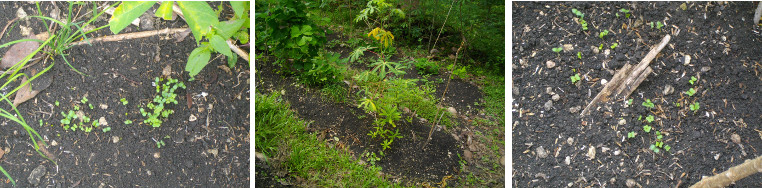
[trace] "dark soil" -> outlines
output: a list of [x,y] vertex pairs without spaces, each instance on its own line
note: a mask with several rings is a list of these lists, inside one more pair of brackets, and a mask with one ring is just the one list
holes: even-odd
[[[192,82],[184,69],[188,54],[197,46],[191,36],[176,44],[174,37],[161,36],[87,45],[76,46],[67,51],[69,61],[74,68],[90,76],[82,76],[71,69],[60,56],[55,58],[55,66],[44,75],[51,77],[52,84],[33,99],[21,104],[18,108],[28,124],[37,130],[45,139],[47,147],[57,165],[43,158],[36,153],[26,132],[18,124],[5,120],[0,135],[0,139],[5,140],[0,146],[8,152],[0,159],[0,163],[16,181],[18,187],[122,187],[172,185],[183,187],[249,187],[249,110],[250,106],[248,61],[240,59],[232,73],[227,73],[216,66],[228,64],[224,57],[214,59]],[[168,106],[175,111],[158,129],[142,123],[144,119],[138,111],[156,95],[152,83],[155,77],[160,77],[165,66],[171,66],[171,76],[185,82],[187,89],[177,89],[178,103]],[[62,112],[73,110],[74,106],[80,106],[85,114],[95,120],[104,116],[112,130],[104,133],[100,127],[91,132],[64,130],[60,122]],[[35,5],[25,2],[0,2],[0,20],[3,25],[15,17],[16,10],[21,6],[29,15],[37,15]],[[169,21],[154,19],[155,29],[187,27],[186,23],[180,19]],[[27,180],[32,170],[40,165],[48,170],[38,185],[31,185]],[[22,21],[19,25],[33,27],[35,34],[45,30],[36,19],[31,19],[29,24]],[[0,42],[5,43],[21,38],[18,29],[13,29]],[[92,37],[112,35],[107,28],[88,36]],[[96,109],[91,109],[79,102],[85,95]],[[43,14],[47,15],[52,6],[49,2],[42,2]],[[0,187],[10,187],[10,182],[3,176]],[[134,32],[140,30],[134,26],[130,26],[121,33]],[[166,145],[158,149],[155,140],[163,140]],[[121,104],[120,98],[125,98],[130,102],[126,106]],[[93,23],[97,26],[106,24],[105,19]],[[131,125],[124,125],[124,120],[133,120]],[[43,120],[45,125],[39,126],[39,120]],[[59,100],[60,106],[52,105]],[[100,105],[108,105],[105,110]]]
[[[513,119],[512,125],[513,145],[513,187],[625,187],[628,179],[644,187],[687,187],[697,182],[704,176],[711,176],[759,155],[757,148],[762,148],[760,125],[762,117],[761,94],[762,75],[758,75],[762,53],[762,38],[753,26],[752,17],[756,4],[752,2],[729,2],[719,4],[715,2],[686,3],[686,11],[680,8],[681,2],[574,2],[566,3],[544,2],[513,2],[513,58]],[[581,119],[579,112],[571,113],[569,108],[586,106],[602,88],[601,79],[612,79],[613,73],[625,64],[637,64],[667,33],[673,38],[650,65],[654,72],[629,96],[635,101],[631,107],[624,107],[622,99],[602,106]],[[656,153],[648,149],[655,141],[654,132],[646,133],[642,127],[645,123],[637,117],[650,115],[656,116],[656,121],[649,124],[664,135],[664,144],[672,146],[671,151]],[[762,175],[756,174],[735,183],[734,187],[762,187]],[[589,25],[589,31],[583,32],[580,25],[573,20],[572,8],[580,9]],[[602,43],[605,51],[614,41],[620,44],[606,56],[603,51],[597,54],[592,51]],[[560,100],[552,102],[550,111],[545,109],[544,104],[551,99],[546,88],[561,96]],[[574,50],[557,54],[550,49],[565,44],[573,44]],[[573,68],[583,76],[581,83],[576,86],[570,82],[570,76],[574,75]],[[651,99],[657,108],[649,110],[641,105],[646,98]],[[695,113],[688,109],[688,103],[700,102],[700,109]],[[652,21],[660,21],[666,25],[660,30],[647,24]],[[683,93],[690,88],[697,88],[697,94],[691,97]],[[668,84],[674,87],[674,93],[664,95],[663,91]],[[628,20],[621,11],[621,7],[631,10],[632,15]],[[603,28],[612,31],[602,39],[597,35]],[[734,133],[740,136],[740,143],[736,144],[730,139]],[[589,147],[595,147],[595,158],[588,157]],[[631,130],[639,134],[633,139],[625,139]],[[690,55],[692,59],[688,65],[684,65],[684,55]],[[688,82],[692,75],[699,79],[694,86]],[[555,61],[556,67],[548,69],[546,61]],[[643,20],[640,26],[632,27],[639,18]],[[541,150],[548,152],[546,157],[540,157]],[[577,52],[582,52],[582,59],[578,59]],[[620,118],[627,122],[619,126]]]
[[[479,172],[477,166],[489,166],[475,159],[488,159],[488,162],[498,163],[499,158],[487,157],[488,150],[483,139],[477,139],[468,129],[481,131],[482,127],[464,126],[471,124],[465,119],[479,117],[477,112],[484,107],[474,105],[476,101],[483,103],[483,95],[479,88],[464,80],[452,79],[443,105],[453,106],[461,116],[453,120],[459,124],[450,128],[435,129],[430,142],[425,144],[433,122],[425,123],[415,118],[410,124],[406,121],[398,122],[399,131],[403,138],[395,140],[391,148],[384,151],[386,156],[377,162],[388,179],[394,182],[401,182],[405,185],[414,185],[421,186],[425,184],[433,185],[444,180],[450,185],[454,184],[455,177],[465,177],[459,162],[464,155],[464,150],[469,150],[466,140],[468,136],[474,137],[473,148],[479,148],[478,154],[474,154],[474,163],[469,163],[465,168]],[[284,98],[298,114],[299,118],[314,122],[307,127],[308,131],[331,143],[334,137],[340,138],[337,145],[344,146],[360,160],[364,160],[359,155],[365,152],[381,152],[380,141],[367,135],[372,128],[373,117],[357,107],[353,97],[358,90],[354,88],[347,103],[338,103],[328,99],[316,88],[311,88],[299,83],[295,76],[285,76],[275,72],[280,68],[273,64],[275,57],[268,56],[267,60],[258,62],[255,67],[257,75],[255,86],[259,93],[281,92]],[[270,174],[277,170],[257,162],[257,186],[282,186],[270,177],[260,177],[264,174]],[[353,49],[338,45],[328,50],[332,52],[341,53],[341,58],[347,58]],[[334,40],[346,41],[348,39],[337,31],[327,36],[329,41]],[[409,68],[404,78],[421,78],[414,68]],[[438,84],[435,96],[441,97],[447,80],[443,83]],[[397,52],[390,60],[398,61],[411,58]],[[494,177],[491,186],[503,186],[502,177]],[[366,65],[356,63],[349,66],[356,69],[368,69]],[[429,77],[431,81],[447,77],[440,75]],[[373,53],[365,52],[364,57],[376,57]],[[410,115],[403,113],[403,119]],[[267,53],[258,51],[261,55]]]

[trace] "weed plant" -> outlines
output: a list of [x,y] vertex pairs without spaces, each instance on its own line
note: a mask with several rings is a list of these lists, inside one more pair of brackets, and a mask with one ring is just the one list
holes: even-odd
[[142,122],[152,126],[153,127],[160,127],[163,121],[158,118],[166,119],[175,111],[171,109],[164,109],[167,107],[165,105],[173,104],[177,104],[179,102],[176,100],[177,94],[175,94],[176,89],[181,88],[185,89],[186,87],[183,82],[180,82],[176,79],[170,78],[172,77],[166,79],[167,81],[163,83],[160,83],[165,80],[162,78],[156,77],[154,82],[156,89],[156,95],[151,103],[150,101],[146,106],[150,111],[146,111],[144,108],[140,108],[141,115],[148,118]]

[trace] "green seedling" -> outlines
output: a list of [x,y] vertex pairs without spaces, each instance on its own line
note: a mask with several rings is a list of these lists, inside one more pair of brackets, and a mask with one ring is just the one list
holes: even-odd
[[628,133],[628,138],[634,138],[636,135],[637,134],[633,131],[632,131]]
[[642,121],[642,115],[640,115],[639,114],[638,121]]
[[125,99],[127,98],[121,98],[120,100],[123,105],[127,105],[128,103],[129,102]]
[[699,102],[694,102],[693,104],[689,105],[690,110],[694,111],[694,114],[700,107]]
[[633,99],[629,99],[627,102],[627,104],[628,106],[633,104]]
[[692,96],[696,93],[696,90],[692,88],[689,89],[689,90],[685,92],[687,95]]
[[150,111],[146,111],[144,108],[140,108],[141,115],[148,118],[143,123],[149,124],[154,127],[160,127],[163,121],[159,119],[160,117],[166,119],[171,114],[175,111],[170,109],[165,109],[165,105],[172,104],[176,104],[179,102],[176,100],[177,94],[175,94],[175,89],[181,88],[185,89],[186,87],[183,82],[179,82],[177,79],[167,78],[167,81],[162,84],[163,78],[156,77],[155,79],[156,95],[152,102],[149,102],[146,106]]
[[692,85],[694,85],[695,81],[697,81],[697,78],[695,76],[691,76],[691,80],[690,78],[689,83]]
[[650,147],[650,149],[656,153],[659,153],[659,148],[657,147],[655,146],[657,145],[651,144]]
[[649,108],[654,108],[654,104],[649,100],[651,99],[646,99],[646,101],[642,103],[643,106]]
[[[631,16],[630,11],[630,10],[623,8],[622,8],[618,11],[624,13],[626,18],[629,18]],[[617,16],[618,18],[618,13]]]
[[652,115],[648,115],[646,118],[646,120],[649,124],[650,123],[654,121],[654,117]]
[[59,106],[60,104],[58,100],[56,100],[55,103],[56,106]]
[[101,130],[104,132],[104,133],[110,131],[111,129],[111,127],[106,127]]
[[88,100],[87,98],[83,96],[83,97],[80,101],[83,103],[81,104],[85,104],[89,101]]
[[613,43],[610,47],[610,49],[614,50],[618,45],[618,43]]
[[603,44],[600,44],[599,46],[599,50],[602,50],[603,46]]
[[664,25],[659,21],[658,23],[657,21],[657,27],[656,25],[657,29],[661,29]]
[[557,48],[552,48],[552,52],[553,51],[557,53],[561,52],[563,48],[561,47],[555,47]]
[[125,120],[124,123],[125,124],[130,125],[128,124],[132,124],[132,121],[130,120]]
[[158,140],[160,141],[155,141],[157,146],[157,148],[161,148],[161,147],[166,145],[164,141],[163,143],[163,140]]
[[577,55],[578,59],[581,59],[582,57],[582,56],[581,52],[578,52]]
[[91,110],[95,108],[94,107],[92,104],[88,104],[88,105]]
[[604,30],[599,33],[599,38],[603,39],[603,37],[607,36],[609,32],[608,30]]
[[571,81],[573,84],[580,80],[580,74],[578,73],[570,77]]
[[574,14],[581,18],[584,18],[584,13],[582,13],[582,12],[578,10],[573,8],[572,11]]
[[666,150],[668,153],[671,148],[671,146],[667,145],[665,145],[664,148],[665,152]]
[[651,131],[652,127],[648,125],[644,125],[643,128],[643,130],[647,133],[649,133]]
[[572,9],[572,12],[580,18],[579,21],[582,26],[584,31],[588,30],[587,23],[583,18],[584,18],[584,14],[580,11],[576,9]]

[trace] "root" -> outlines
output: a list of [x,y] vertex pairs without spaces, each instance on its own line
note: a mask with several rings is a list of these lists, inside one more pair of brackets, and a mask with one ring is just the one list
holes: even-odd
[[167,28],[161,30],[147,31],[131,33],[127,33],[108,36],[99,37],[87,40],[71,43],[72,46],[92,43],[99,42],[108,42],[125,40],[130,39],[142,38],[149,37],[162,34],[166,34],[182,32],[187,30],[189,28]]

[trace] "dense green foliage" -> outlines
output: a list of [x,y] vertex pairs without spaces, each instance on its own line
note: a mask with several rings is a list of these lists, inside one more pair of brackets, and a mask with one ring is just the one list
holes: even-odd
[[327,41],[323,31],[315,24],[307,10],[307,5],[299,0],[284,0],[261,5],[265,7],[259,7],[262,11],[257,13],[257,19],[262,19],[264,26],[257,26],[265,32],[256,34],[264,40],[257,41],[259,49],[268,49],[276,58],[276,63],[282,66],[289,72],[301,71],[312,67],[312,58],[318,56],[319,52]]

